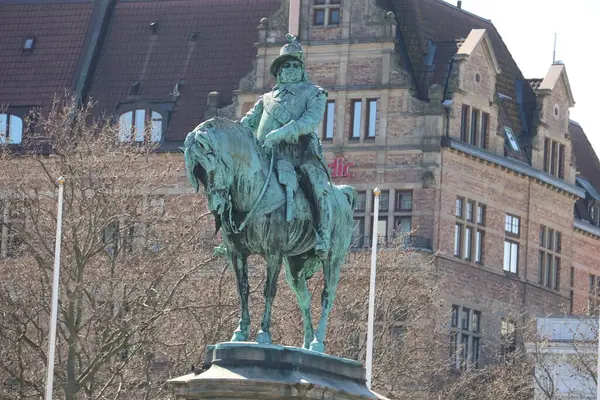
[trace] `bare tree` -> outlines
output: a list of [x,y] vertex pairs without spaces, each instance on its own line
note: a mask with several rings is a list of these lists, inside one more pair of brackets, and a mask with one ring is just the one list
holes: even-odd
[[[214,277],[221,277],[223,263],[212,258],[212,244],[204,241],[212,228],[203,197],[174,190],[185,181],[182,160],[176,156],[154,152],[156,146],[148,140],[137,142],[120,141],[119,129],[106,118],[91,122],[91,103],[79,109],[73,103],[57,101],[49,115],[30,118],[36,121],[35,133],[31,131],[22,149],[4,148],[0,156],[3,209],[0,293],[0,378],[4,384],[0,390],[1,398],[39,398],[44,391],[56,219],[56,177],[65,176],[64,211],[55,382],[56,397],[97,399],[114,398],[130,393],[147,398],[160,389],[164,380],[155,381],[157,368],[181,370],[181,365],[194,363],[205,344],[221,337],[220,327],[228,323],[221,313],[228,308],[235,309],[229,289],[215,284]],[[202,340],[197,342],[198,326],[209,327]],[[185,317],[190,314],[199,316],[200,322]]]

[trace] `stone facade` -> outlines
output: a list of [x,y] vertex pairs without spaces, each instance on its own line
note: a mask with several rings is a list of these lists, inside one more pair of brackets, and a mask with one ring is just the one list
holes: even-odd
[[[329,91],[329,100],[335,103],[334,132],[326,132],[325,123],[320,131],[328,161],[338,157],[355,164],[350,170],[352,176],[336,178],[336,182],[354,185],[365,201],[356,213],[358,234],[364,237],[360,244],[369,243],[373,226],[372,189],[376,186],[385,191],[378,226],[381,243],[401,232],[400,221],[409,220],[413,236],[426,239],[427,248],[438,253],[437,263],[446,291],[443,297],[446,302],[479,311],[489,344],[498,342],[502,319],[526,311],[533,316],[584,309],[589,271],[594,269],[591,253],[600,243],[600,237],[574,230],[574,202],[579,197],[547,180],[548,174],[558,177],[575,192],[576,167],[569,156],[572,150],[567,130],[569,122],[568,109],[574,105],[564,65],[553,65],[537,90],[536,117],[531,128],[533,143],[530,150],[513,125],[514,138],[510,138],[510,114],[505,105],[507,94],[499,92],[497,79],[503,73],[486,29],[473,29],[458,48],[446,88],[435,84],[428,88],[428,99],[417,96],[411,79],[398,79],[398,69],[397,40],[389,34],[397,21],[383,12],[375,25],[379,29],[369,29],[369,11],[375,7],[371,2],[341,2],[341,25],[332,27],[314,26],[310,13],[314,9],[303,1],[300,22],[300,40],[304,43],[310,77]],[[478,156],[478,151],[526,163],[530,157],[530,169],[541,173],[541,179]],[[256,93],[268,90],[268,79],[256,78],[254,88],[237,92],[237,104],[243,104],[238,117],[256,97]],[[457,217],[457,199],[486,209],[481,223],[468,221],[466,216]],[[258,45],[255,73],[265,72],[280,47]],[[562,151],[560,178],[557,170],[544,172],[544,161],[549,162],[544,146],[546,138],[556,141],[556,159]],[[466,152],[444,146],[444,136],[450,141],[469,142],[477,151]],[[506,265],[506,241],[517,245],[516,266]],[[518,235],[507,233],[507,215],[518,218]],[[373,121],[374,132],[369,132],[370,100],[376,104],[376,116]],[[405,211],[400,204],[403,193],[410,193],[412,206]],[[359,134],[355,133],[356,101],[361,101]],[[556,241],[549,250],[546,241],[550,234]],[[441,105],[444,99],[453,102],[446,108]],[[462,230],[460,241],[456,236],[457,225]],[[512,148],[511,139],[519,142]]]
[[[86,38],[46,52],[11,52],[7,70],[27,56],[28,65],[59,63],[69,54],[82,50],[74,70],[28,87],[46,87],[53,92],[35,95],[45,98],[36,103],[27,95],[18,100],[10,83],[0,82],[0,105],[10,100],[8,112],[15,117],[35,103],[44,107],[72,78],[77,96],[94,98],[102,111],[118,114],[131,109],[159,110],[162,117],[162,151],[175,153],[186,134],[204,118],[217,115],[240,118],[275,81],[268,72],[290,26],[297,26],[311,79],[329,91],[328,120],[319,129],[327,162],[353,163],[348,175],[334,178],[336,183],[355,185],[361,196],[356,214],[356,250],[368,246],[373,228],[373,188],[383,189],[378,229],[382,246],[392,237],[412,231],[405,245],[438,254],[436,261],[448,308],[452,305],[480,312],[482,329],[490,346],[498,340],[502,319],[525,310],[533,315],[567,311],[588,312],[591,276],[600,276],[600,268],[595,259],[600,240],[600,230],[589,215],[574,214],[574,202],[593,198],[576,180],[590,156],[575,158],[576,149],[570,134],[569,108],[575,106],[564,64],[552,65],[542,79],[525,80],[492,23],[440,0],[352,0],[298,1],[299,9],[290,11],[290,0],[231,1],[226,8],[213,1],[117,1],[92,9]],[[52,29],[68,27],[47,0],[30,0],[41,4],[32,28],[47,23],[49,14],[62,21]],[[190,193],[183,170],[178,172],[177,183],[166,194]],[[12,4],[5,11],[30,16],[29,7]],[[22,67],[9,73],[15,82],[19,73],[42,76]],[[600,171],[586,172],[590,180]],[[206,60],[218,60],[217,68]],[[5,30],[0,40],[11,37]],[[15,24],[0,28],[16,30]],[[125,35],[131,44],[122,44]],[[461,210],[457,217],[457,199]]]

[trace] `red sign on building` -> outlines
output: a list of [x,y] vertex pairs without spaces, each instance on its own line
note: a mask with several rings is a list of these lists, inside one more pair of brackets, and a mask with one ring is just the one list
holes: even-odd
[[331,174],[331,178],[347,177],[351,177],[355,174],[349,172],[349,168],[355,166],[355,163],[349,162],[345,162],[344,157],[335,157],[332,163],[328,164]]

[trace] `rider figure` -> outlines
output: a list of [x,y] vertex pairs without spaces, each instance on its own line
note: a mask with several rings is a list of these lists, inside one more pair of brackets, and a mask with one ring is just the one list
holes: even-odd
[[275,152],[278,158],[286,160],[292,164],[302,177],[301,182],[308,181],[308,194],[319,216],[315,220],[317,233],[315,252],[318,257],[324,258],[329,250],[332,225],[332,212],[329,199],[330,191],[329,177],[323,159],[322,147],[316,131],[323,117],[328,94],[326,90],[310,82],[305,69],[303,49],[294,36],[289,34],[285,38],[290,42],[281,48],[280,54],[273,62],[270,69],[271,74],[277,79],[277,84],[272,90],[262,96],[240,122],[254,132],[265,148]]

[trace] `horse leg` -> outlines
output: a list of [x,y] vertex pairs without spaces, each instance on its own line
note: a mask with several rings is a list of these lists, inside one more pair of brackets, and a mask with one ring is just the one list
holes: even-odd
[[238,327],[234,332],[231,341],[247,341],[249,335],[250,317],[248,307],[249,285],[248,280],[247,257],[229,252],[230,255],[228,260],[235,273],[238,293],[240,297],[241,307],[241,316]]
[[266,257],[267,267],[267,277],[264,288],[265,306],[261,328],[257,336],[257,342],[261,344],[271,344],[271,337],[270,330],[272,305],[276,294],[278,277],[280,272],[282,259],[281,255],[277,254],[278,255],[270,255]]
[[340,269],[344,259],[344,254],[340,255],[334,255],[327,259],[323,260],[324,287],[321,298],[322,313],[315,335],[314,339],[310,346],[310,350],[318,352],[325,352],[325,347],[324,343],[325,341],[328,318],[333,305],[340,276]]
[[304,331],[304,337],[303,348],[308,349],[314,338],[314,332],[312,323],[311,306],[311,295],[308,289],[306,276],[307,268],[310,268],[309,262],[320,262],[315,260],[304,260],[299,257],[291,257],[284,260],[286,267],[286,279],[290,287],[295,293],[297,298],[297,302],[302,314]]

